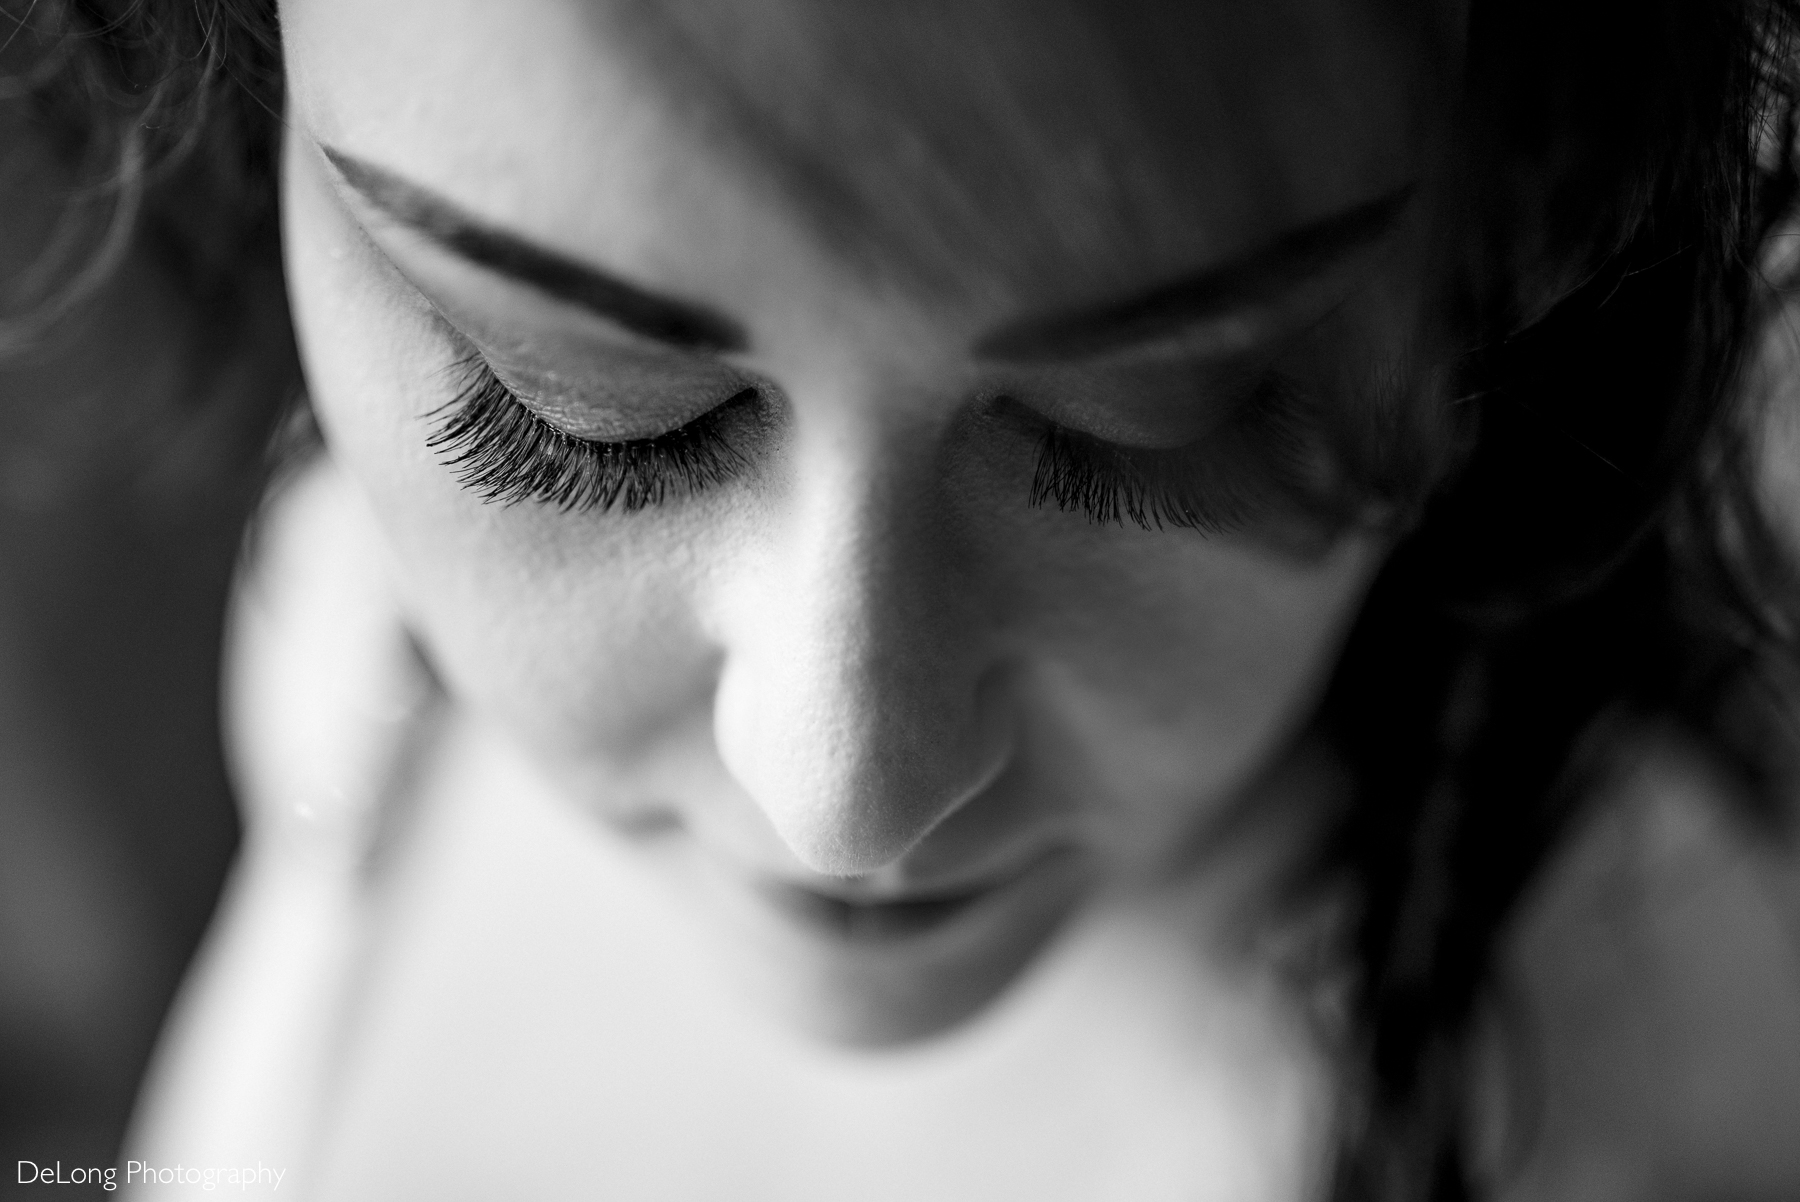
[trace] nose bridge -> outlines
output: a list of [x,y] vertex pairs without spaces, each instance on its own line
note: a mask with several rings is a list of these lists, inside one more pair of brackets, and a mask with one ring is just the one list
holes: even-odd
[[800,445],[776,545],[754,570],[759,577],[728,638],[715,710],[716,735],[726,764],[798,858],[816,870],[844,874],[867,872],[895,860],[990,778],[1004,754],[993,708],[983,697],[987,647],[977,600],[981,588],[955,555],[954,535],[935,506],[934,458],[928,437],[867,428],[835,430]]

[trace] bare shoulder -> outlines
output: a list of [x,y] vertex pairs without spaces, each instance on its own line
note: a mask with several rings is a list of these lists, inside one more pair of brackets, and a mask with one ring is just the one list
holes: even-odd
[[1506,1196],[1518,1200],[1774,1199],[1800,1197],[1800,857],[1794,846],[1754,829],[1736,814],[1728,789],[1697,752],[1670,738],[1642,746],[1623,778],[1556,860],[1528,902],[1511,948],[1514,1113],[1523,1116],[1526,1154]]

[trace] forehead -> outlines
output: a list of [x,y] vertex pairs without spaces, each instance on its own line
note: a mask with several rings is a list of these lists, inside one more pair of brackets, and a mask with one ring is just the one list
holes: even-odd
[[[1291,227],[1391,190],[1415,173],[1435,64],[1446,62],[1442,17],[1402,0],[1210,0],[1200,3],[963,0],[901,4],[854,0],[386,0],[292,0],[283,7],[293,93],[309,127],[541,240],[668,283],[706,289],[691,267],[700,251],[727,258],[748,238],[789,238],[858,272],[937,297],[954,296],[1006,311],[1027,297],[1044,306],[1109,294],[1228,258]],[[768,222],[743,218],[746,206],[772,216]]]

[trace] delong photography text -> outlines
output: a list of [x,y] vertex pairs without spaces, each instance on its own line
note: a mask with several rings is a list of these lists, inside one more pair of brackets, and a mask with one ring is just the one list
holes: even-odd
[[[158,1166],[137,1160],[127,1160],[122,1183],[140,1188],[152,1186],[196,1186],[205,1191],[213,1191],[223,1186],[246,1192],[253,1189],[272,1193],[278,1191],[286,1170],[265,1166],[259,1159],[254,1166],[197,1166],[180,1163],[170,1166]],[[60,1160],[47,1164],[21,1159],[17,1164],[19,1185],[96,1185],[108,1192],[119,1189],[121,1178],[118,1166],[99,1167],[79,1166],[65,1169]]]

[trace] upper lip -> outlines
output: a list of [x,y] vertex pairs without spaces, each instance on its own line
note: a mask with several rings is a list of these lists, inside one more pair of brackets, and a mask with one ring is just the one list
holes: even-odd
[[787,876],[765,878],[767,887],[797,889],[840,903],[865,906],[923,904],[966,900],[1015,880],[1060,850],[1054,847],[1039,847],[1028,854],[1009,856],[1003,863],[982,865],[978,868],[937,874],[927,878],[910,878],[901,873],[892,874],[896,879],[883,879],[887,873],[845,878],[819,877],[803,880]]

